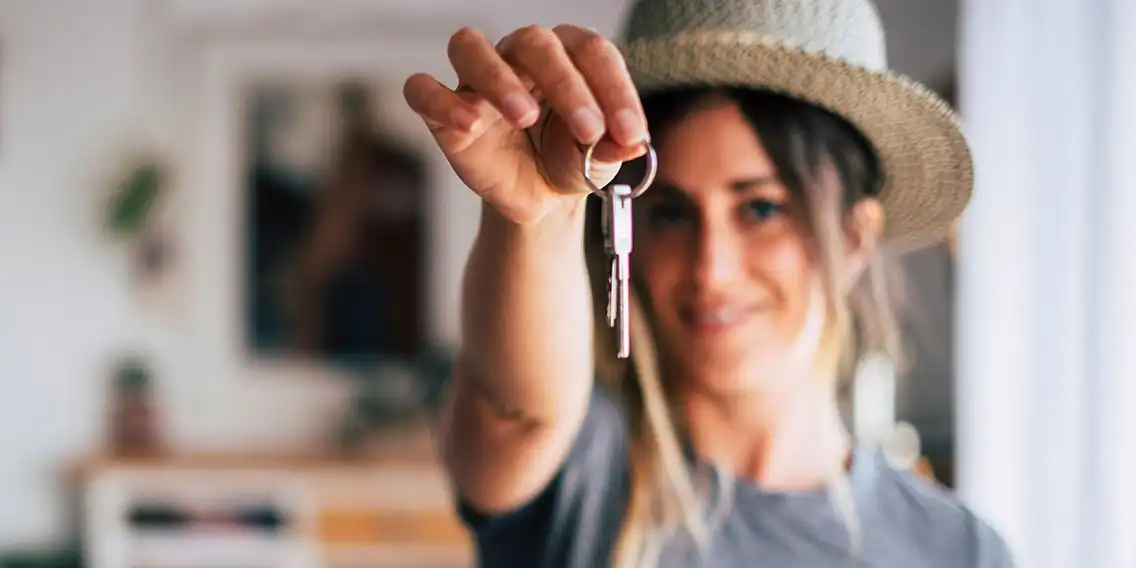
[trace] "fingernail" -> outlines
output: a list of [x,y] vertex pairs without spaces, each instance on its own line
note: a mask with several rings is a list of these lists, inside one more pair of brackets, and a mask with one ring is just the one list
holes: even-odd
[[587,107],[581,107],[573,112],[571,120],[571,126],[574,133],[581,142],[592,142],[599,139],[603,135],[604,129],[604,123],[602,118],[598,113]]
[[648,133],[645,126],[638,113],[630,109],[624,109],[617,112],[614,118],[614,128],[622,143],[628,145],[632,145],[644,142],[648,140]]
[[539,108],[533,104],[529,98],[520,94],[515,93],[505,97],[503,101],[504,110],[508,119],[515,123],[527,125],[535,116],[539,112]]
[[471,131],[477,122],[479,117],[474,113],[467,109],[456,105],[450,112],[452,121],[454,126],[464,131]]

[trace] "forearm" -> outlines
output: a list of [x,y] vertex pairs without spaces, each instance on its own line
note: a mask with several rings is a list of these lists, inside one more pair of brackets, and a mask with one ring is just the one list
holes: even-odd
[[589,392],[593,364],[592,305],[583,249],[584,201],[581,197],[550,213],[538,223],[523,227],[510,222],[488,206],[483,206],[480,229],[469,258],[463,288],[462,311],[463,344],[461,361],[463,374],[501,417],[545,423],[582,412]]

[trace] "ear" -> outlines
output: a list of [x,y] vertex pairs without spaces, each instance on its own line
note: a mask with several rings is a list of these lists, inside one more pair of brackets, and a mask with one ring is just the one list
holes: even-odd
[[858,282],[867,266],[870,258],[876,251],[884,226],[884,211],[882,205],[876,198],[866,198],[854,204],[847,220],[845,244],[845,256],[839,282],[846,293]]

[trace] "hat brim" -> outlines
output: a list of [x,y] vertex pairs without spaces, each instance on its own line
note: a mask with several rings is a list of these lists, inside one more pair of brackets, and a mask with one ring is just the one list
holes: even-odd
[[916,82],[895,73],[868,69],[831,57],[808,52],[763,37],[706,31],[656,39],[638,40],[620,45],[631,75],[641,94],[685,86],[747,86],[781,93],[819,106],[849,121],[873,144],[886,178],[879,197],[885,210],[884,243],[891,249],[907,250],[944,240],[972,197],[973,173],[972,156],[954,112],[940,97]]

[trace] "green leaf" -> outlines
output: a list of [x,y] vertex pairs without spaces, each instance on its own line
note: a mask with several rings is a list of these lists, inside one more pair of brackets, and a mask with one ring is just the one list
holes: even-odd
[[108,229],[114,234],[126,236],[135,234],[144,228],[150,213],[162,190],[163,176],[158,166],[153,164],[145,164],[134,170],[131,174],[119,187],[110,201],[107,221]]

